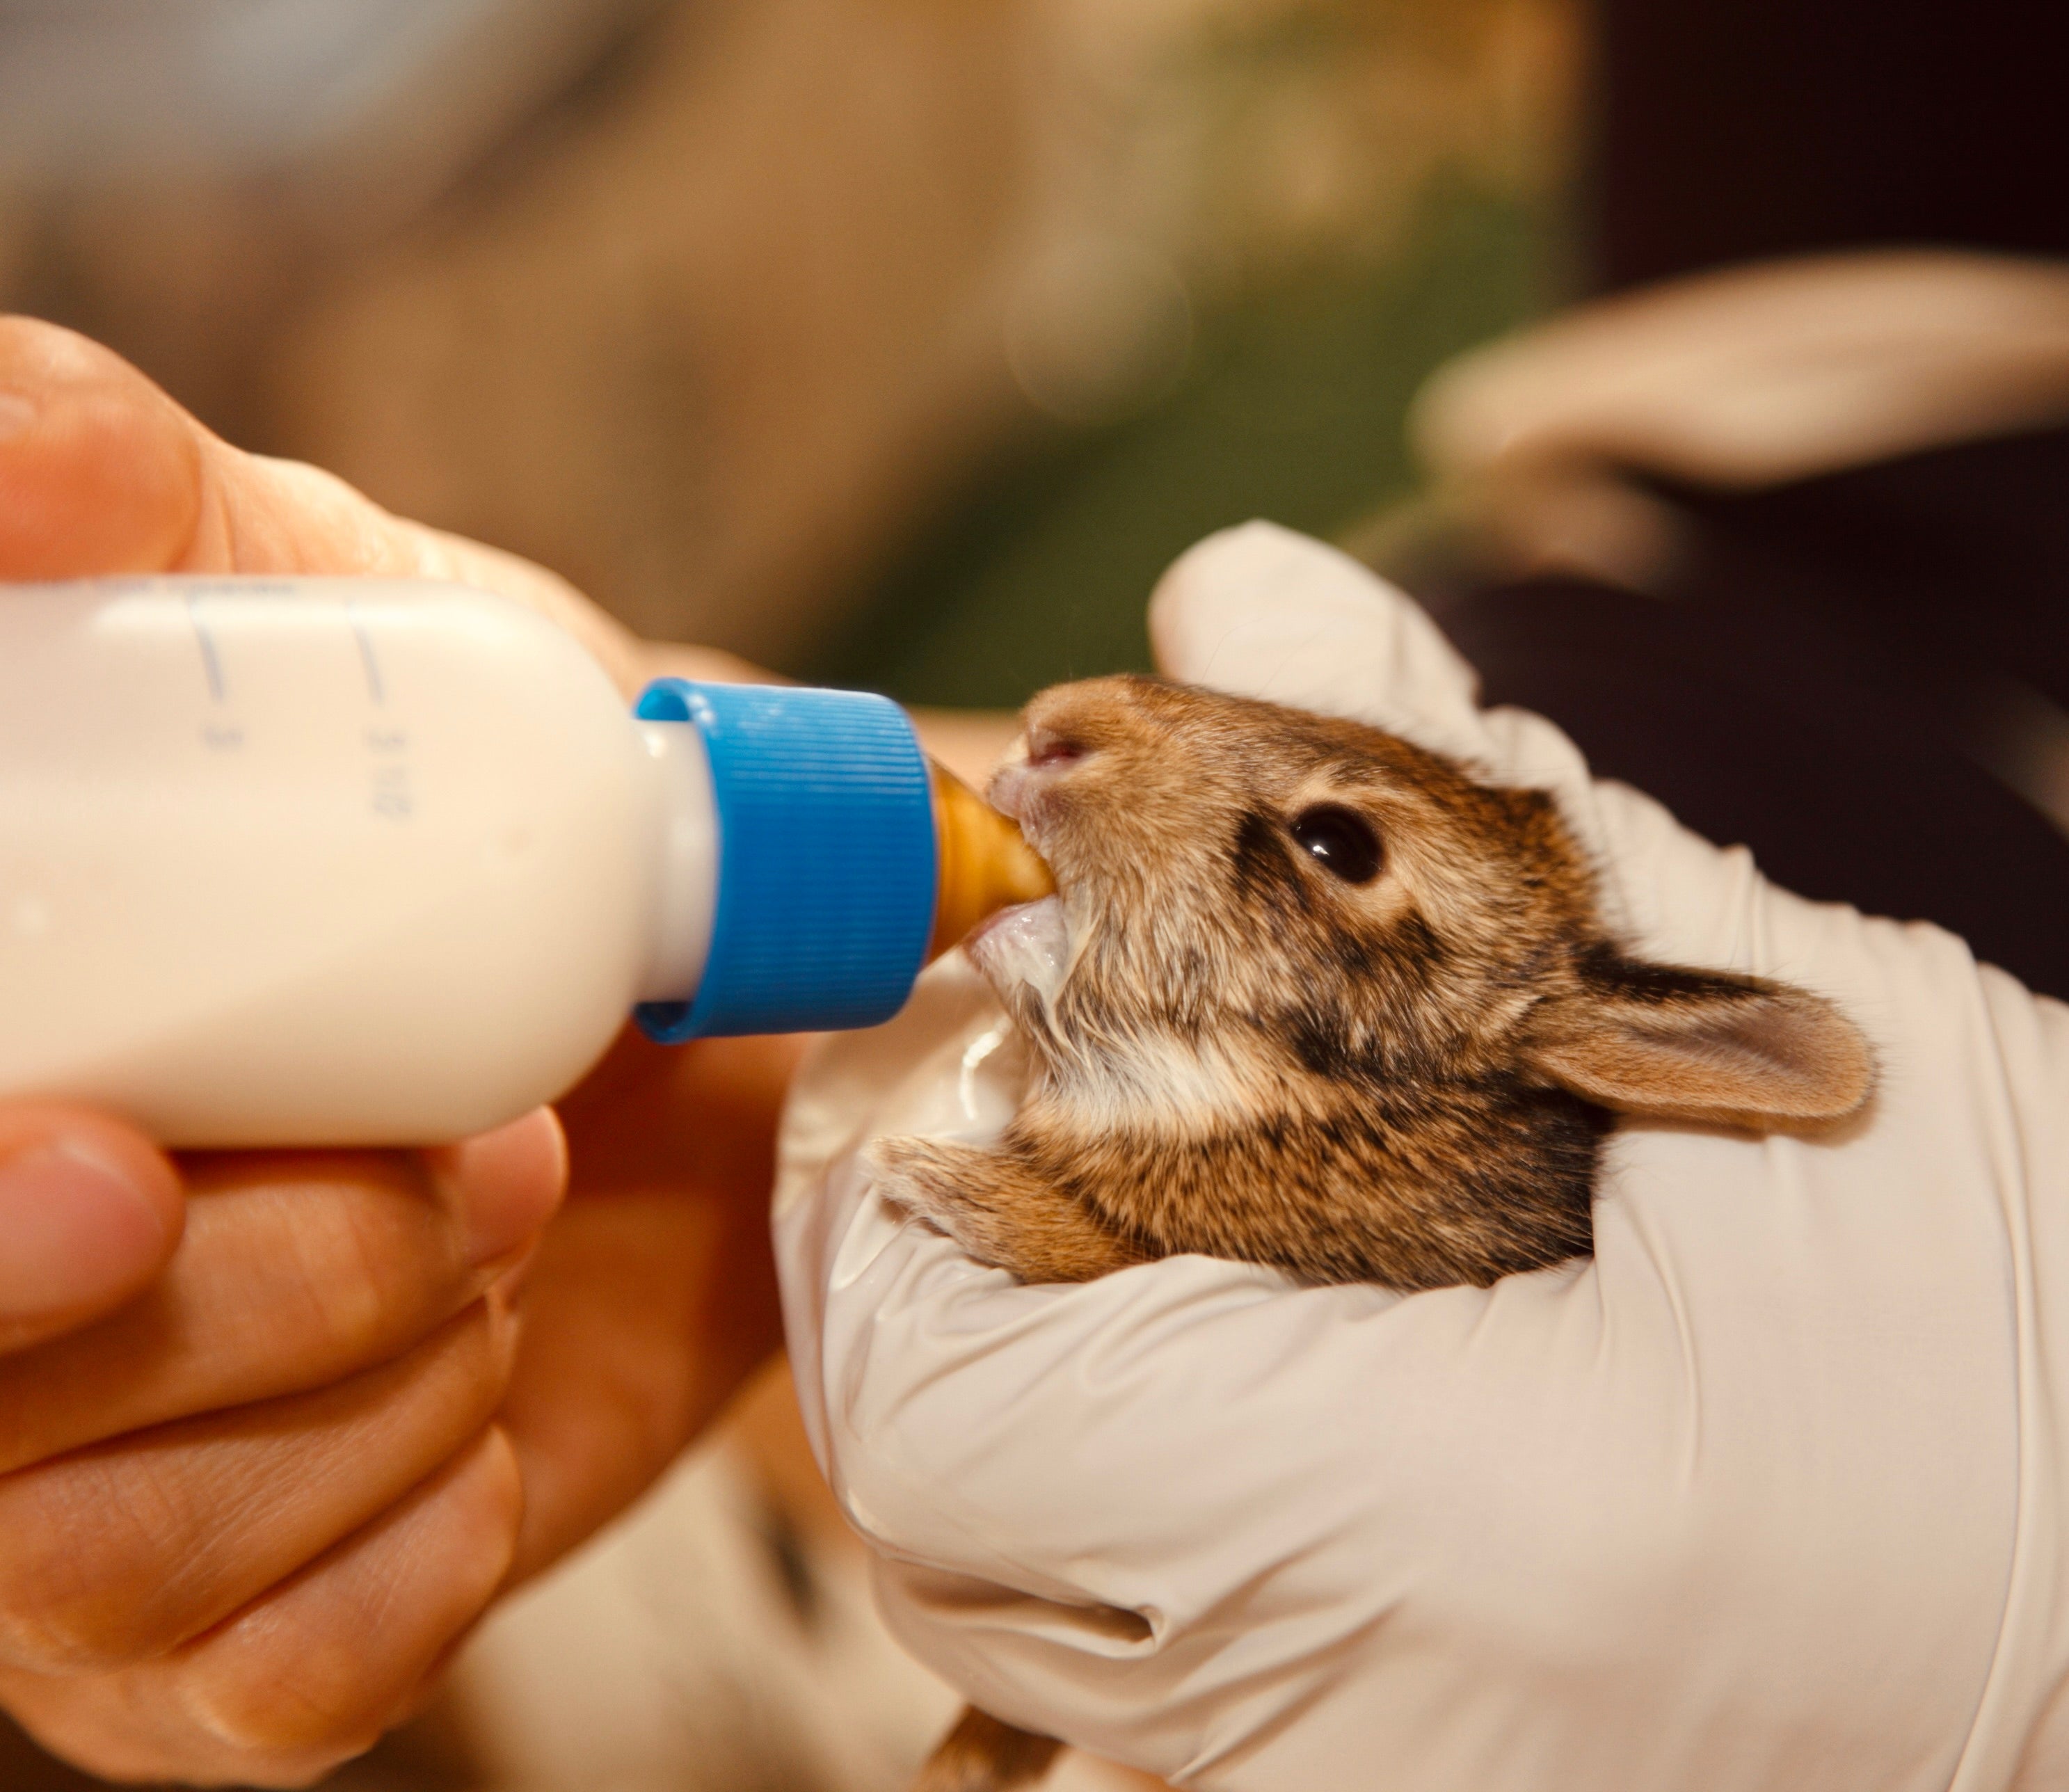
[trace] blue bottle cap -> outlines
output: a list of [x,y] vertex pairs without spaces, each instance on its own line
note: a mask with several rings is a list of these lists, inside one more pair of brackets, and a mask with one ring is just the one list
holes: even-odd
[[929,770],[908,718],[893,702],[874,695],[823,689],[703,684],[670,678],[651,684],[635,707],[641,719],[688,721],[699,729],[710,765],[718,827],[717,891],[712,934],[703,977],[692,1001],[643,1003],[635,1013],[648,1036],[667,1043],[696,1037],[855,1028],[884,1022],[903,1006],[923,963],[937,904],[937,851]]

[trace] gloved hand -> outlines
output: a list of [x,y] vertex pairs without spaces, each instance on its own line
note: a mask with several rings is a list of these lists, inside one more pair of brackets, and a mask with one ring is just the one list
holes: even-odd
[[1625,787],[1593,783],[1573,745],[1539,717],[1475,709],[1472,676],[1416,608],[1349,561],[1316,544],[1255,525],[1197,548],[1167,576],[1151,610],[1160,662],[1175,676],[1372,720],[1510,781],[1552,789],[1599,863],[1610,920],[1647,956],[1784,978],[1831,995],[1875,1040],[1881,1084],[1867,1116],[1821,1141],[1627,1124],[1605,1154],[1593,1259],[1496,1284],[1399,1296],[1365,1286],[1300,1290],[1252,1266],[1177,1258],[1080,1285],[1023,1288],[882,1202],[857,1153],[869,1137],[909,1131],[981,1136],[1011,1112],[1014,1054],[982,982],[951,959],[889,1027],[827,1044],[794,1093],[775,1222],[794,1361],[814,1445],[849,1515],[877,1552],[884,1608],[908,1647],[994,1714],[1195,1786],[1308,1792],[1977,1788],[2069,1785],[2063,1421],[2069,1365],[2069,1008],[2034,998],[1945,933],[1797,900]]

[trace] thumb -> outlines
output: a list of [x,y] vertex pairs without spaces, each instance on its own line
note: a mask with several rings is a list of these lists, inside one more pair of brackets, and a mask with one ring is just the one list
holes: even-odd
[[111,353],[69,332],[26,318],[0,318],[0,578],[18,581],[166,570],[186,552],[199,525],[204,485],[205,434],[160,390]]
[[1254,522],[1210,536],[1179,558],[1162,578],[1150,602],[1149,631],[1159,666],[1181,680],[1385,727],[1432,749],[1471,759],[1485,753],[1487,743],[1476,704],[1476,676],[1418,605],[1358,562],[1324,543],[1268,523]]
[[393,516],[339,480],[305,465],[243,453],[215,436],[138,371],[110,351],[61,328],[27,317],[0,316],[0,582],[60,579],[117,574],[319,574],[453,580],[506,595],[539,611],[577,638],[626,689],[643,682],[643,648],[629,631],[556,576],[516,557]]
[[15,1350],[99,1317],[139,1292],[162,1271],[179,1243],[185,1215],[179,1178],[169,1161],[143,1137],[119,1121],[81,1110],[40,1104],[0,1108],[0,1350]]

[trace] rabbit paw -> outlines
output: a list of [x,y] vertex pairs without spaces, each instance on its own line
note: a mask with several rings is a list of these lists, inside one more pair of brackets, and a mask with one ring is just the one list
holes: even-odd
[[1025,1282],[1086,1281],[1142,1259],[1073,1198],[1058,1190],[1010,1152],[911,1137],[879,1140],[864,1154],[884,1196],[932,1225],[980,1261],[1006,1269]]

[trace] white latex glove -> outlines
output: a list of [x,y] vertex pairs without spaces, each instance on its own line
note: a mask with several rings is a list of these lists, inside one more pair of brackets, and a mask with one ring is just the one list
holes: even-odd
[[983,984],[952,958],[890,1027],[827,1045],[794,1096],[776,1223],[794,1365],[815,1447],[850,1516],[879,1553],[884,1608],[907,1645],[989,1711],[1192,1786],[1292,1792],[1618,1792],[2069,1786],[2069,1559],[2065,1558],[2063,1410],[2069,1384],[2069,1007],[2034,998],[1943,933],[1808,903],[1765,884],[1743,850],[1717,851],[1628,788],[1592,782],[1571,743],[1538,717],[1475,709],[1472,677],[1417,608],[1316,543],[1256,525],[1210,541],[1177,563],[1152,606],[1159,659],[1175,676],[1373,720],[1507,780],[1553,789],[1599,861],[1610,917],[1650,956],[1790,979],[1832,995],[1876,1042],[1882,1083],[1867,1119],[1827,1142],[1627,1124],[1606,1153],[1592,1260],[1499,1283],[1398,1297],[1365,1286],[1296,1290],[1259,1268],[1181,1257],[1075,1286],[1023,1288],[882,1202],[855,1153],[871,1135],[995,1129],[1014,1105],[1015,1055]]

